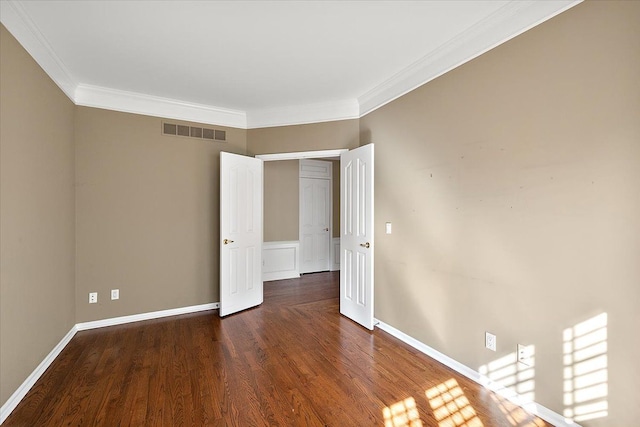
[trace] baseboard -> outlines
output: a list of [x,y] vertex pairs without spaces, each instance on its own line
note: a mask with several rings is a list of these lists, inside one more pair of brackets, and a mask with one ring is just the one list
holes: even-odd
[[274,272],[270,273],[263,273],[263,282],[274,281],[279,280],[283,280],[295,278],[299,278],[301,274],[290,272]]
[[86,322],[75,324],[78,331],[86,330],[135,322],[191,313],[209,310],[218,309],[219,307],[219,303],[209,303],[198,305],[164,310],[131,315]]
[[77,326],[73,326],[71,329],[51,351],[27,378],[10,397],[0,409],[0,423],[1,425],[12,412],[41,376],[75,335],[78,330]]
[[125,316],[75,324],[72,328],[19,387],[0,409],[0,424],[2,424],[46,370],[75,335],[79,331],[140,321],[210,310],[219,308],[219,303],[210,303],[205,304],[178,308]]
[[529,412],[535,415],[557,427],[581,427],[579,424],[569,421],[563,416],[541,405],[534,402],[524,402],[519,395],[463,364],[440,352],[410,336],[395,328],[377,319],[374,319],[375,326],[446,366],[452,369],[462,375],[487,388],[513,403],[524,408]]

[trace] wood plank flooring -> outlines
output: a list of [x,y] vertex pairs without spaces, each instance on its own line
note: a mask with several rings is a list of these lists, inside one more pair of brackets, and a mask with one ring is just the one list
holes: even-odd
[[370,332],[339,315],[339,273],[308,274],[299,279],[265,283],[265,302],[259,307],[220,320],[217,310],[79,332],[67,346],[5,422],[5,426],[406,426],[471,427],[507,426],[534,427],[548,425],[380,330]]

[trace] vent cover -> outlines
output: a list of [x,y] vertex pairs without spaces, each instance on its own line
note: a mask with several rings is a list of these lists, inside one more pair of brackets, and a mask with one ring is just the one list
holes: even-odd
[[226,141],[226,131],[219,130],[215,130],[215,140],[222,141]]
[[220,142],[226,142],[226,131],[217,129],[207,128],[195,126],[180,125],[176,124],[163,122],[162,133],[165,135],[181,136],[201,139],[214,140]]

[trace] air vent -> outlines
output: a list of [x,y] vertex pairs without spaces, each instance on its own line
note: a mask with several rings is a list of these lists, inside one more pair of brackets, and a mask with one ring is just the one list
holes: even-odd
[[226,131],[219,130],[215,130],[215,140],[222,141],[226,141]]
[[199,127],[191,127],[191,132],[190,136],[193,137],[198,138],[202,138],[202,135],[203,129]]
[[181,136],[189,136],[190,134],[190,127],[188,126],[182,125],[178,125],[178,135]]
[[214,135],[215,133],[213,129],[209,129],[205,128],[204,130],[203,128],[203,133],[202,137],[205,139],[215,140],[214,139]]
[[177,126],[174,124],[164,123],[163,126],[163,133],[169,135],[176,135],[177,133]]
[[226,131],[222,130],[192,126],[181,125],[170,123],[163,123],[163,134],[166,135],[182,136],[203,139],[213,140],[221,142],[226,142]]

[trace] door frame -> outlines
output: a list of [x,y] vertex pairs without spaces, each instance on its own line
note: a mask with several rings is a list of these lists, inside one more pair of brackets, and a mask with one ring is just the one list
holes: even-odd
[[349,149],[333,149],[331,150],[307,151],[303,152],[280,153],[268,154],[263,154],[255,155],[255,158],[261,159],[265,161],[298,160],[303,159],[324,159],[339,160],[342,153],[350,151]]
[[[334,149],[330,150],[324,150],[300,152],[264,154],[255,155],[255,158],[259,158],[266,162],[267,161],[292,160],[309,159],[334,159],[339,160],[342,153],[350,151],[349,149]],[[375,289],[375,279],[373,282],[371,291],[373,296]],[[343,191],[341,186],[339,191]],[[375,230],[375,223],[374,228]]]
[[[298,152],[275,153],[271,154],[258,154],[253,157],[263,160],[264,162],[271,161],[294,160],[315,159],[340,160],[341,154],[350,151],[349,149],[331,149],[327,150],[322,150]],[[333,234],[333,229],[334,225],[332,216],[331,226],[330,253],[329,267],[330,271],[334,259]],[[331,203],[333,203],[333,196],[331,196]]]

